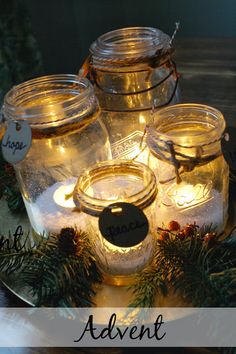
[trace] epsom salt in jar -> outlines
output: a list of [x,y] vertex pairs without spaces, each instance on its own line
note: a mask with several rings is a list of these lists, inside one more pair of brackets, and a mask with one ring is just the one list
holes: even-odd
[[117,285],[123,285],[128,284],[132,281],[132,277],[149,263],[152,258],[155,247],[155,200],[157,192],[155,177],[152,171],[145,164],[123,160],[120,161],[116,160],[97,164],[82,174],[78,180],[74,193],[74,201],[76,205],[83,213],[87,221],[87,230],[94,245],[94,249],[106,282]]
[[229,171],[221,150],[221,141],[225,126],[224,116],[216,109],[204,105],[196,104],[181,104],[161,109],[154,115],[154,123],[147,127],[147,142],[150,154],[149,159],[149,163],[156,176],[158,185],[158,221],[160,227],[167,224],[170,220],[177,220],[183,226],[187,223],[196,223],[200,227],[204,225],[210,225],[218,231],[223,231],[227,221],[228,199],[228,189]]
[[151,112],[153,107],[160,107],[178,102],[178,80],[175,65],[172,59],[172,55],[173,49],[171,43],[170,37],[161,31],[155,28],[143,27],[130,27],[116,30],[105,34],[98,38],[90,47],[91,56],[90,63],[90,75],[91,79],[94,83],[94,88],[102,109],[102,118],[108,130],[111,143],[113,159],[117,158],[136,159],[145,163],[147,159],[147,153],[142,148],[142,140],[145,127],[149,121]]
[[[99,117],[100,110],[91,85],[87,79],[79,79],[74,75],[55,75],[37,78],[26,82],[12,88],[5,97],[3,109],[4,120],[7,127],[12,126],[13,133],[20,134],[25,130],[32,135],[32,141],[26,156],[14,165],[24,201],[31,224],[35,232],[39,234],[57,231],[64,227],[78,225],[82,222],[79,214],[72,213],[74,206],[72,194],[76,181],[82,170],[99,161],[110,159],[110,147],[106,130]],[[5,137],[4,148],[10,147],[9,137]]]

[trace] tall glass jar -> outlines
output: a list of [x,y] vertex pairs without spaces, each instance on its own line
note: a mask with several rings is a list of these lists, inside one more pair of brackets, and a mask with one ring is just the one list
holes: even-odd
[[[138,162],[133,162],[124,160],[120,161],[116,160],[97,164],[87,171],[82,174],[78,180],[74,193],[74,201],[78,208],[82,211],[86,218],[87,222],[87,230],[92,240],[96,254],[106,282],[117,285],[124,285],[130,283],[134,274],[138,272],[148,264],[152,258],[155,247],[155,200],[157,192],[155,176],[148,166]],[[135,237],[140,224],[135,230],[136,223],[141,223],[142,215],[126,214],[126,223],[122,220],[122,225],[115,227],[113,225],[109,231],[120,235],[123,237],[121,246],[104,237],[100,231],[99,224],[99,219],[105,208],[110,208],[111,212],[114,213],[115,223],[117,222],[116,209],[118,209],[117,216],[121,212],[125,212],[117,203],[123,203],[131,204],[139,208],[145,214],[149,224],[149,228],[143,239],[132,243],[133,245],[128,247],[130,235],[128,229],[133,228]],[[113,216],[108,226],[114,224]],[[105,223],[109,216],[109,212],[105,217]]]
[[82,222],[79,214],[72,213],[74,205],[72,197],[72,193],[77,179],[82,171],[98,161],[106,160],[111,157],[110,146],[106,129],[100,119],[100,110],[92,86],[87,79],[80,79],[75,75],[52,75],[34,79],[13,87],[6,95],[4,100],[3,113],[6,124],[10,121],[20,122],[27,121],[31,128],[32,134],[32,141],[30,149],[25,158],[14,166],[28,215],[33,229],[39,234],[57,231],[64,227],[73,226]]
[[181,104],[165,108],[157,112],[154,119],[154,123],[147,128],[147,142],[150,154],[149,163],[155,174],[158,182],[158,220],[159,226],[167,225],[170,220],[177,220],[183,226],[187,223],[195,223],[200,226],[210,225],[218,231],[223,231],[227,221],[228,199],[228,191],[229,171],[221,150],[221,141],[225,126],[224,116],[218,110],[204,105],[196,104]]
[[175,65],[172,59],[172,55],[173,49],[171,45],[170,37],[161,31],[155,28],[143,27],[132,27],[120,29],[106,33],[97,39],[90,47],[91,56],[90,63],[90,73],[91,79],[94,83],[94,88],[102,109],[102,119],[108,130],[111,143],[113,159],[118,158],[136,159],[142,162],[146,162],[147,154],[141,147],[144,130],[146,125],[150,120],[152,108],[156,108],[179,102],[177,83],[178,85],[178,78]]

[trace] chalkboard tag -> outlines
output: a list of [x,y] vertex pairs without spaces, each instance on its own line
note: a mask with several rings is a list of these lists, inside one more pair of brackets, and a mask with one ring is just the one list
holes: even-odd
[[99,227],[100,231],[104,238],[112,244],[116,246],[123,247],[131,247],[136,245],[143,241],[147,235],[149,230],[149,226],[147,218],[142,210],[132,204],[119,202],[110,205],[103,210],[99,217]]
[[225,131],[224,136],[221,141],[222,152],[224,157],[230,168],[236,170],[236,128],[234,127],[227,127]]
[[6,131],[2,140],[2,152],[4,159],[8,162],[12,164],[16,164],[24,159],[31,145],[32,136],[31,129],[29,125],[26,121],[17,122],[11,121],[13,122],[8,122],[8,126]]

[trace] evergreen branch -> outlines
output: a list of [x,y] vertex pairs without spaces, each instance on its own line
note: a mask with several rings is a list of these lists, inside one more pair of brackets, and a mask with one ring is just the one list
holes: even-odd
[[[236,290],[236,242],[235,238],[232,234],[223,241],[219,241],[219,236],[212,232],[212,228],[207,226],[201,229],[194,225],[186,226],[186,229],[174,232],[164,229],[160,230],[165,233],[165,238],[160,239],[151,267],[137,276],[135,284],[131,286],[134,298],[132,306],[152,306],[156,295],[163,293],[163,284],[165,289],[171,288],[194,306],[201,307],[226,307],[235,306]],[[192,227],[191,233],[188,235],[190,226]]]
[[61,229],[60,235],[51,235],[47,238],[41,238],[41,241],[32,247],[28,248],[24,242],[20,251],[4,249],[0,254],[0,272],[7,274],[17,275],[14,279],[15,287],[18,289],[27,288],[34,300],[35,305],[40,306],[62,306],[63,304],[67,306],[85,306],[87,307],[92,305],[92,298],[95,294],[93,287],[94,283],[101,282],[101,275],[97,267],[88,235],[83,232],[69,228]]
[[128,307],[151,307],[154,301],[157,292],[161,293],[166,295],[167,291],[164,274],[163,270],[160,267],[159,271],[152,263],[152,265],[143,270],[137,277],[136,275],[136,280],[135,284],[130,286],[129,289],[131,289],[134,295],[134,300]]

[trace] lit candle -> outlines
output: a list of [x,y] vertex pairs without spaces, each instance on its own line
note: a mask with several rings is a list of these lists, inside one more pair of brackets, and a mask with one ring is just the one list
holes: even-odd
[[[28,208],[28,213],[31,218],[31,221],[33,228],[40,234],[54,232],[58,233],[63,228],[68,227],[72,227],[85,228],[84,219],[81,214],[77,212],[73,212],[74,206],[72,195],[70,195],[73,191],[76,182],[76,178],[72,178],[62,182],[57,182],[48,188],[37,198],[35,203],[31,204]],[[26,206],[28,206],[28,202],[25,200]],[[35,223],[32,223],[33,219]]]
[[69,209],[73,209],[75,206],[74,202],[73,201],[73,192],[75,185],[76,184],[71,184],[67,185],[63,185],[58,188],[54,193],[53,198],[55,203],[59,206],[63,208]]

